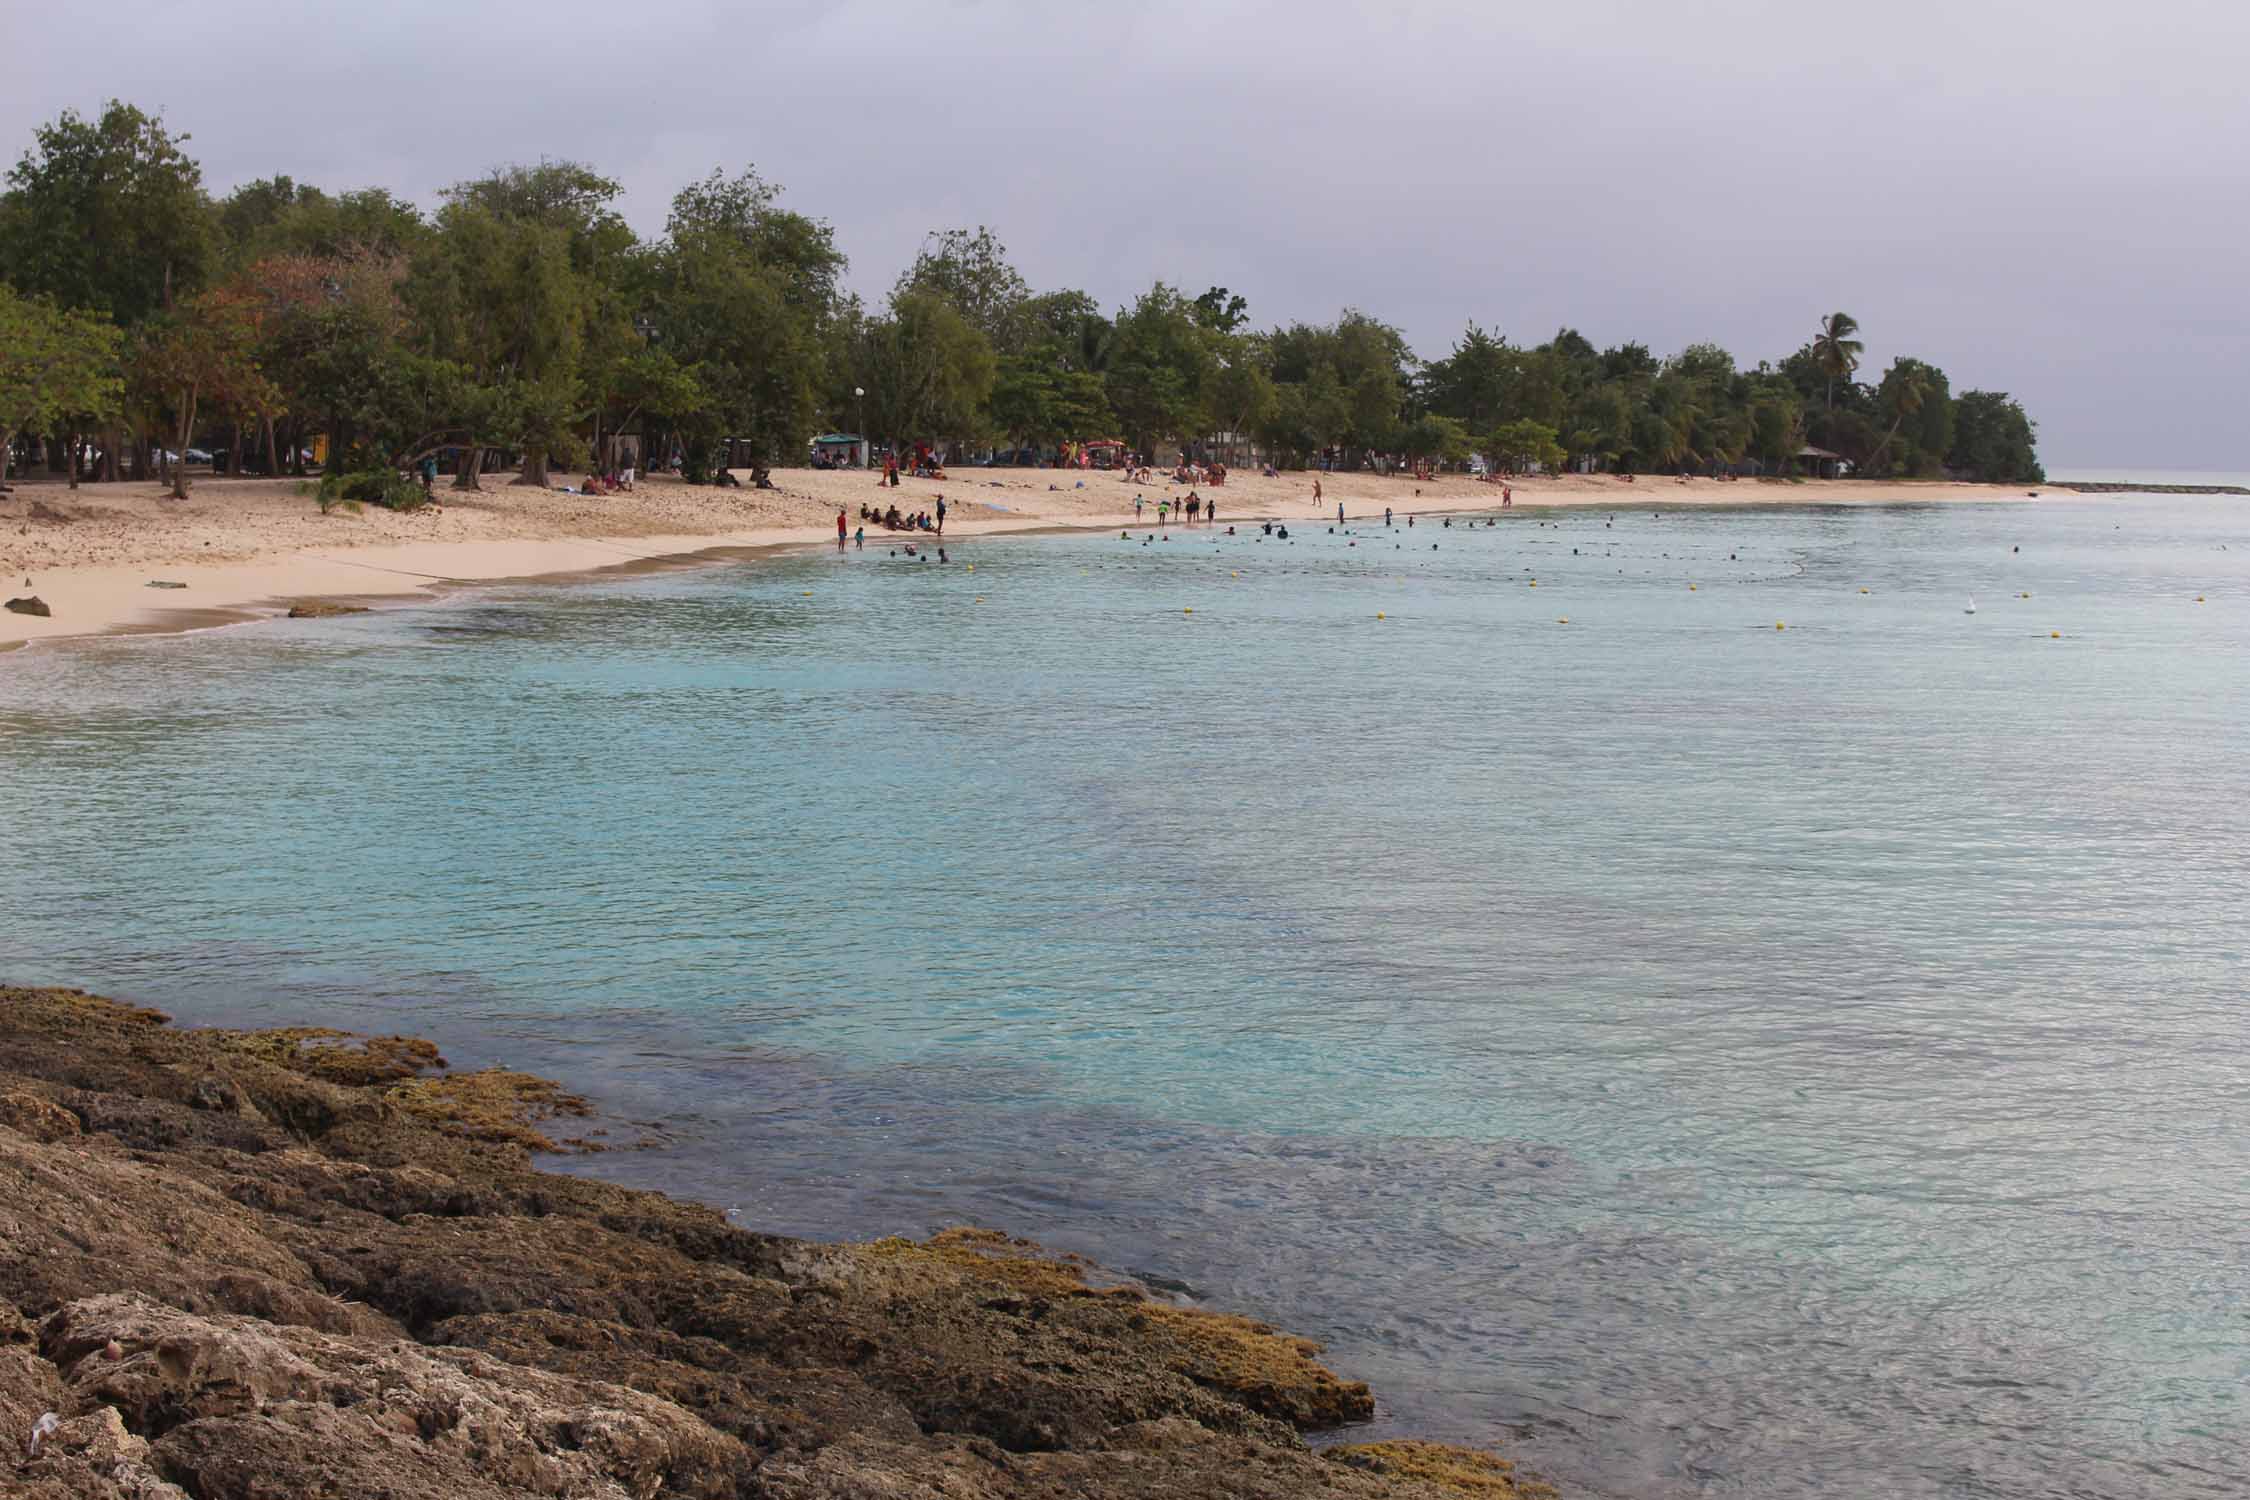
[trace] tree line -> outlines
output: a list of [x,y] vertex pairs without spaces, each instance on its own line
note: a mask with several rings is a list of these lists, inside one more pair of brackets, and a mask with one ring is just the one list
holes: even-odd
[[796,463],[821,427],[860,430],[898,451],[923,441],[1047,452],[1067,442],[1117,435],[1143,453],[1359,466],[1404,457],[1458,465],[1474,454],[1504,468],[1797,472],[1808,447],[1835,453],[1865,475],[2039,481],[2034,423],[2006,393],[1952,390],[1942,369],[1908,356],[1863,381],[1856,323],[1837,312],[1787,358],[1745,369],[1721,346],[1702,342],[1663,359],[1638,342],[1601,350],[1571,328],[1526,345],[1471,323],[1443,358],[1418,360],[1398,330],[1354,309],[1327,323],[1252,329],[1244,296],[1222,287],[1193,296],[1161,282],[1112,313],[1082,290],[1035,291],[989,229],[936,231],[877,306],[842,287],[847,262],[828,225],[782,206],[779,189],[752,171],[716,172],[676,193],[661,236],[640,238],[618,213],[619,184],[576,162],[510,166],[447,188],[429,213],[377,187],[335,192],[276,175],[213,198],[182,134],[130,105],[112,101],[96,119],[69,112],[38,130],[0,193],[0,443],[77,480],[166,475],[185,494],[185,466],[168,458],[204,440],[240,471],[304,473],[306,447],[321,438],[330,473],[393,470],[438,457],[471,490],[495,459],[542,485],[551,467],[598,462],[621,433],[698,481],[721,467]]

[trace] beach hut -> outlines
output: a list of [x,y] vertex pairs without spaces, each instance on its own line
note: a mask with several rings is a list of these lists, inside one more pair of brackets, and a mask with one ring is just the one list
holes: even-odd
[[1849,472],[1851,465],[1843,456],[1830,450],[1807,444],[1800,449],[1796,457],[1814,477],[1833,479],[1842,477]]
[[811,443],[811,455],[815,466],[835,468],[850,467],[864,468],[868,466],[868,442],[862,435],[831,433],[815,437]]

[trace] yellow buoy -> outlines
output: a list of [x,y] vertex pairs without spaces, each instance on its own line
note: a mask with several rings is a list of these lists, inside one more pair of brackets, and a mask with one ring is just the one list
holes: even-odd
[[1865,595],[1869,594],[1870,590],[1864,586],[1859,589],[1860,594]]
[[972,572],[974,571],[974,564],[967,564],[967,571]]
[[1183,608],[1183,614],[1192,614],[1192,607]]
[[1239,578],[1240,575],[1238,570],[1230,573],[1230,577]]
[[1376,616],[1377,620],[1382,620],[1386,618],[1386,615],[1382,612],[1378,612]]
[[2060,639],[2060,631],[2050,631],[2050,639]]
[[974,602],[981,603],[985,602],[984,597],[982,596],[977,596]]
[[2204,596],[2198,595],[2195,601],[2200,604],[2206,602]]
[[1697,585],[1692,583],[1688,585],[1689,591],[1697,591]]
[[1775,628],[1778,632],[1786,628],[1784,622],[1776,622]]
[[1558,617],[1557,623],[1567,625],[1569,621],[1568,617]]

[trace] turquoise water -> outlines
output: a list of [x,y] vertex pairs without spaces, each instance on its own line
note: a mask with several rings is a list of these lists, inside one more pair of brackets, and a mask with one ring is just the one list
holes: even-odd
[[977,1220],[1036,1235],[1316,1335],[1385,1398],[1380,1430],[1499,1442],[1584,1494],[2235,1495],[2250,1484],[2250,1056],[2243,1011],[2250,868],[2250,512],[2241,501],[2122,499],[1985,507],[1513,514],[1499,525],[1254,538],[1042,537],[964,543],[946,567],[871,552],[473,593],[410,611],[48,647],[0,658],[0,974],[119,992],[200,1020],[321,1020],[437,1035],[457,1062],[504,1061],[566,1077],[669,1142],[575,1167],[699,1194],[764,1228],[847,1236]]

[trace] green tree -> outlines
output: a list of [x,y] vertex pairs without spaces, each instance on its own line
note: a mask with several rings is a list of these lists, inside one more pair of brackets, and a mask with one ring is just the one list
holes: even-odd
[[917,440],[975,431],[994,385],[995,360],[989,341],[948,299],[927,291],[904,291],[893,296],[887,315],[862,321],[852,341],[853,367],[867,392],[866,405],[872,427],[898,452]]
[[1777,474],[1785,472],[1804,444],[1801,406],[1794,393],[1783,389],[1769,389],[1756,397],[1750,409],[1748,448],[1768,471]]
[[1456,419],[1435,413],[1423,413],[1404,426],[1400,434],[1400,444],[1409,455],[1418,458],[1427,458],[1447,463],[1464,461],[1472,450],[1472,443],[1466,426]]
[[1983,483],[2043,483],[2046,477],[2036,455],[2036,425],[2017,402],[2003,392],[1967,391],[1957,401],[1955,438],[1946,464]]
[[136,377],[154,402],[170,406],[178,457],[172,463],[172,499],[186,499],[188,487],[184,457],[194,435],[199,413],[205,405],[240,413],[262,411],[278,404],[279,396],[260,369],[256,357],[257,326],[255,307],[248,293],[222,287],[202,293],[148,327],[135,357]]
[[1432,410],[1462,421],[1472,431],[1486,431],[1506,413],[1516,381],[1518,354],[1503,340],[1470,323],[1447,357],[1428,366],[1423,383],[1423,397]]
[[180,149],[190,137],[172,134],[160,119],[113,100],[95,121],[70,111],[35,131],[34,145],[8,173],[8,190],[0,205],[0,274],[23,291],[48,295],[60,305],[101,311],[125,328],[135,327],[202,285],[213,260],[214,231],[197,164]]
[[[1223,341],[1218,366],[1209,383],[1209,406],[1214,424],[1238,443],[1243,435],[1262,431],[1276,414],[1279,398],[1277,388],[1263,366],[1259,351],[1251,341],[1237,337]],[[1230,454],[1230,461],[1238,461],[1238,455]]]
[[[644,336],[685,380],[671,381],[662,401],[677,401],[692,392],[699,398],[693,409],[665,411],[680,433],[691,478],[701,478],[718,461],[746,457],[759,484],[785,455],[801,455],[830,386],[831,351],[842,354],[837,282],[846,264],[827,225],[779,206],[779,189],[747,170],[730,178],[716,172],[676,194],[664,243],[649,261]],[[641,361],[639,375],[654,378],[664,367]],[[629,357],[634,341],[628,337],[619,342]]]
[[1865,345],[1854,336],[1860,331],[1856,320],[1848,314],[1838,311],[1825,317],[1812,346],[1815,358],[1827,379],[1827,405],[1833,409],[1834,382],[1847,378],[1857,369]]
[[1195,299],[1193,306],[1195,318],[1199,324],[1215,334],[1230,335],[1239,332],[1248,321],[1246,299],[1224,287],[1212,287]]
[[1007,260],[1006,249],[993,231],[981,225],[976,230],[954,229],[929,233],[913,264],[901,277],[893,294],[920,293],[935,295],[951,305],[970,326],[982,334],[996,354],[1023,353],[1036,336],[1026,313],[1031,294],[1026,281]]
[[1159,282],[1119,315],[1105,378],[1110,403],[1136,449],[1151,454],[1160,440],[1189,441],[1209,430],[1209,414],[1205,399],[1218,364],[1211,336],[1194,317],[1193,304],[1168,285]]
[[[105,420],[118,408],[122,395],[120,368],[121,334],[101,313],[60,310],[43,301],[25,298],[0,284],[0,481],[4,481],[16,437],[27,431],[74,435],[77,424]],[[77,466],[72,461],[71,484],[77,484]]]
[[1939,468],[1953,445],[1955,413],[1945,372],[1922,361],[1902,356],[1887,370],[1874,398],[1878,421],[1889,418],[1889,428],[1860,467],[1875,472],[1884,456],[1896,443],[1899,453],[1896,469],[1909,474],[1928,474]]
[[1554,428],[1530,419],[1519,419],[1500,425],[1485,440],[1485,451],[1497,465],[1510,472],[1524,472],[1536,468],[1551,470],[1559,469],[1567,457]]

